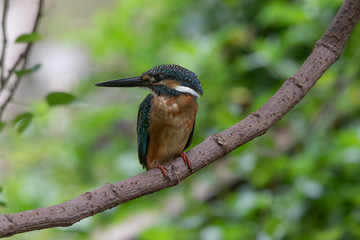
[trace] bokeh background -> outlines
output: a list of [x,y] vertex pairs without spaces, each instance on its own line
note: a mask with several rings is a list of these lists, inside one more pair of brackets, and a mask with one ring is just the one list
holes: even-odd
[[[7,125],[0,133],[0,213],[12,213],[56,204],[68,200],[108,182],[116,182],[144,171],[138,163],[136,148],[136,117],[139,104],[148,93],[140,89],[113,89],[97,88],[92,85],[102,81],[139,75],[146,70],[159,64],[172,63],[181,65],[197,73],[206,94],[198,101],[199,107],[192,147],[201,142],[209,135],[226,129],[260,107],[281,85],[285,79],[293,75],[312,50],[314,44],[321,36],[342,4],[341,0],[202,0],[198,1],[184,0],[121,0],[101,1],[91,0],[63,1],[47,0],[39,32],[44,37],[33,49],[29,65],[42,64],[38,71],[24,79],[4,118]],[[49,229],[14,236],[9,239],[139,239],[143,240],[158,239],[255,239],[259,240],[294,239],[310,239],[323,240],[360,238],[360,27],[356,26],[339,60],[328,70],[301,103],[264,135],[250,142],[185,180],[180,185],[140,198],[84,220],[70,227]],[[37,0],[10,0],[9,33],[13,38],[30,30]],[[45,97],[54,90],[72,94],[76,99],[69,104],[50,106]],[[13,122],[20,113],[32,113],[31,123],[24,128]],[[17,45],[10,41],[11,54],[7,58],[16,57]]]

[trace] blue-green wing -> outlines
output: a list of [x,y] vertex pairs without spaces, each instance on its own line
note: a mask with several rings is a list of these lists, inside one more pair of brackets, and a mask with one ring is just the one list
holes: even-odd
[[153,99],[153,95],[149,94],[143,101],[140,105],[138,113],[137,124],[137,134],[138,152],[138,156],[140,164],[142,164],[143,168],[147,167],[146,166],[146,163],[147,147],[149,139],[149,131],[148,131],[150,123],[149,115],[152,101]]

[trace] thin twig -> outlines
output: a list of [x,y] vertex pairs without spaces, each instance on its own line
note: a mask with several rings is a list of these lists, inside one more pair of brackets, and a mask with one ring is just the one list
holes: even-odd
[[5,84],[4,77],[5,68],[5,64],[4,62],[7,42],[6,29],[6,23],[9,1],[10,0],[4,0],[3,10],[2,19],[2,24],[1,22],[3,38],[2,44],[2,48],[0,60],[0,68],[1,72],[0,79],[0,89],[2,89]]
[[[23,53],[19,55],[18,59],[17,60],[9,71],[8,75],[5,79],[5,81],[9,80],[9,79],[16,69],[20,63],[23,59],[27,58],[33,44],[32,42],[28,42],[26,47]],[[38,10],[34,25],[32,31],[32,33],[35,33],[37,30],[39,22],[40,19],[42,14],[43,0],[39,0]]]
[[[27,59],[29,55],[30,50],[32,49],[33,44],[34,43],[31,42],[27,43],[26,47],[23,53],[21,53],[11,69],[9,71],[7,76],[5,77],[4,75],[4,83],[8,83],[9,80],[13,75],[19,66],[19,64],[23,62],[22,66],[21,66],[20,70],[22,70],[26,68]],[[16,78],[12,84],[11,82],[11,86],[8,86],[8,89],[9,93],[3,103],[0,103],[0,120],[2,116],[6,107],[9,103],[13,97],[14,93],[15,93],[21,79],[21,77],[15,76]],[[43,0],[39,0],[38,7],[38,9],[35,21],[32,29],[32,33],[34,33],[37,31],[41,16],[42,16],[43,3],[44,1]]]

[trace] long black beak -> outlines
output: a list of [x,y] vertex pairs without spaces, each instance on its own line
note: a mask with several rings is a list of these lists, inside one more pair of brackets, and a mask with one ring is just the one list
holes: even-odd
[[146,81],[140,80],[140,76],[136,76],[138,77],[133,77],[121,79],[113,80],[95,84],[95,86],[106,87],[146,87],[147,85]]

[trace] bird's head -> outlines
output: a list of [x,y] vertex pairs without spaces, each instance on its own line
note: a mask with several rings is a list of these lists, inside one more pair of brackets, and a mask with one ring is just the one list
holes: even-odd
[[140,76],[109,81],[97,84],[95,86],[110,87],[142,87],[150,91],[153,95],[158,96],[164,95],[167,96],[176,96],[182,94],[189,94],[195,97],[199,98],[203,94],[203,90],[199,80],[198,79],[196,74],[189,70],[178,65],[170,64],[160,65],[150,69],[145,72]]

